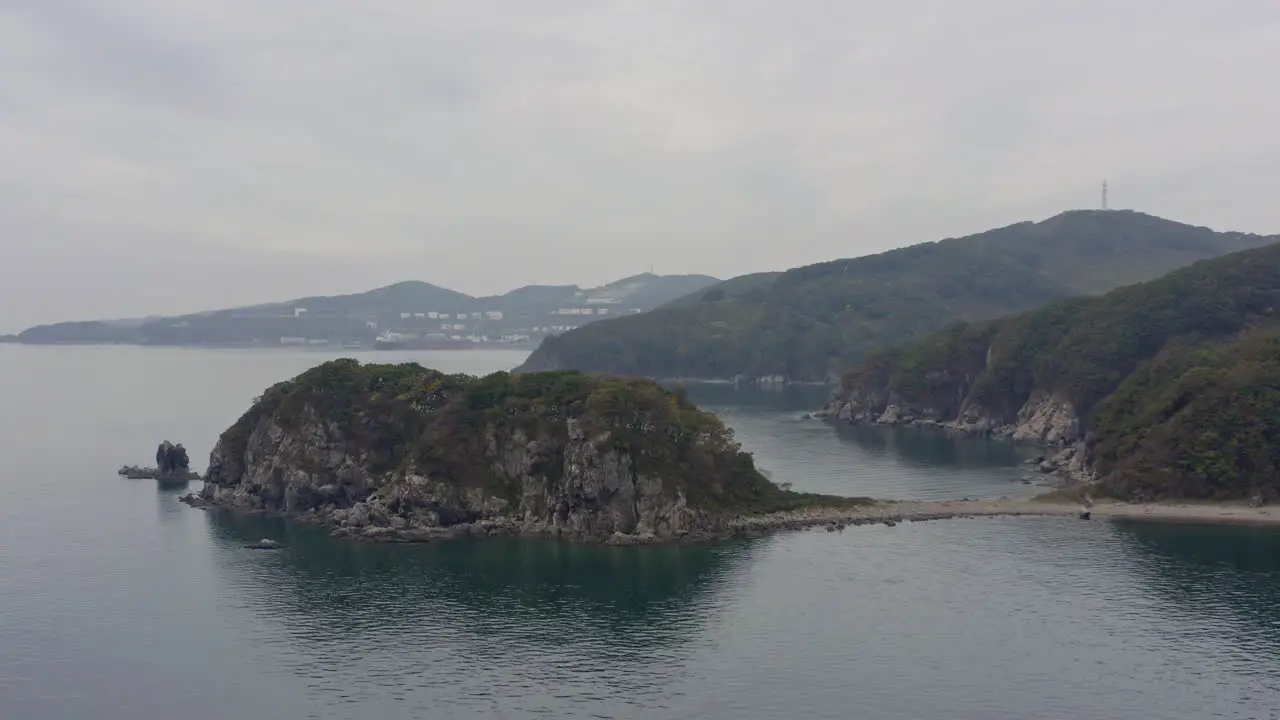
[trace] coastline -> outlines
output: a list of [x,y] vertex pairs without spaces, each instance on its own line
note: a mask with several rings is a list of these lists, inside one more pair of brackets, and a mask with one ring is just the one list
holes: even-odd
[[1048,434],[1061,438],[1069,437],[1078,422],[1071,414],[1066,427],[1056,428],[1037,427],[1030,437],[1021,431],[1028,429],[1016,423],[1002,425],[982,424],[974,426],[957,421],[941,421],[900,416],[897,407],[891,405],[893,419],[886,421],[872,413],[868,419],[853,420],[838,409],[833,411],[836,401],[808,415],[837,429],[843,426],[868,426],[907,428],[922,432],[940,432],[946,435],[962,437],[983,437],[1041,451],[1041,455],[1029,464],[1034,465],[1039,474],[1052,479],[1059,489],[1090,484],[1098,479],[1092,467],[1091,453],[1082,437],[1076,436],[1069,440],[1049,441]]
[[[300,523],[325,526],[333,536],[372,542],[417,543],[468,537],[500,535],[611,545],[637,545],[714,542],[731,538],[824,528],[836,532],[850,526],[877,524],[893,527],[899,523],[955,519],[1007,517],[1080,517],[1084,508],[1078,503],[1041,499],[881,500],[847,506],[819,506],[755,515],[740,515],[721,520],[715,527],[679,535],[666,536],[614,534],[610,535],[588,535],[549,525],[521,523],[511,519],[497,518],[443,527],[403,529],[374,525],[359,527],[334,527],[312,516],[275,513],[208,503],[191,494],[181,499],[194,508],[250,515],[279,515]],[[1190,524],[1280,526],[1280,508],[1263,507],[1253,508],[1239,502],[1187,503],[1170,502],[1135,504],[1107,500],[1092,504],[1088,520],[1139,521]]]
[[[991,517],[1079,517],[1083,508],[1077,503],[1040,499],[1006,499],[929,501],[901,500],[878,501],[865,505],[850,507],[819,507],[755,516],[741,516],[731,519],[726,526],[730,529],[745,532],[762,532],[832,525],[888,524],[962,518]],[[1243,503],[1187,503],[1169,502],[1133,504],[1107,500],[1094,503],[1089,509],[1091,520],[1137,520],[1174,523],[1280,525],[1280,508],[1273,514],[1270,507],[1252,508]]]

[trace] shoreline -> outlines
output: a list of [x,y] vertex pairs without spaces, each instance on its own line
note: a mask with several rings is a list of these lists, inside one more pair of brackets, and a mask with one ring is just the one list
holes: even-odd
[[1037,469],[1039,475],[1054,480],[1059,489],[1073,486],[1090,484],[1098,480],[1096,474],[1086,459],[1087,452],[1082,437],[1061,444],[1017,437],[1016,425],[1008,425],[978,429],[954,421],[914,420],[907,422],[882,422],[878,420],[859,421],[841,420],[829,405],[808,415],[830,426],[837,432],[843,427],[869,426],[873,427],[906,428],[919,432],[936,432],[952,437],[981,438],[1006,443],[1014,447],[1035,448],[1043,453],[1035,460],[1029,463]]
[[1090,518],[1081,518],[1084,508],[1076,503],[1038,499],[880,500],[849,506],[819,506],[755,515],[739,515],[722,520],[713,528],[672,536],[614,534],[603,536],[578,534],[561,527],[522,523],[504,517],[450,526],[408,530],[376,525],[360,527],[333,527],[311,516],[238,508],[204,501],[190,494],[180,500],[195,508],[244,515],[274,516],[326,528],[332,536],[368,542],[417,543],[460,538],[497,535],[542,539],[559,539],[590,544],[623,545],[698,544],[743,537],[749,537],[822,528],[837,532],[849,526],[877,524],[892,527],[899,523],[972,518],[1019,517],[1071,517],[1083,520],[1138,521],[1188,524],[1280,526],[1280,508],[1262,507],[1252,508],[1240,502],[1159,503],[1133,504],[1107,500],[1095,503],[1089,508]]
[[[1079,517],[1084,509],[1079,503],[1033,499],[975,499],[931,501],[927,500],[887,500],[854,507],[818,507],[754,516],[740,516],[729,520],[727,528],[746,532],[812,528],[816,526],[876,524],[984,517]],[[1271,507],[1252,508],[1243,503],[1171,502],[1136,504],[1105,500],[1094,503],[1089,509],[1090,520],[1136,520],[1172,523],[1234,525],[1280,525],[1280,507],[1274,514]]]

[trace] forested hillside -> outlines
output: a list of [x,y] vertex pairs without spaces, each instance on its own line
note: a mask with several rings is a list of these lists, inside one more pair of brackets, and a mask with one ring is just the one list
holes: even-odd
[[916,343],[876,353],[846,376],[833,411],[843,420],[939,424],[1068,446],[1081,440],[1081,464],[1098,478],[1103,490],[1125,497],[1226,498],[1280,494],[1280,243],[1194,264],[1153,281],[1119,289],[1100,297],[1071,299],[1005,319],[975,324],[958,324]]
[[781,374],[795,380],[822,380],[832,377],[878,349],[917,339],[955,322],[991,319],[1076,295],[1100,293],[1119,286],[1150,279],[1195,261],[1266,244],[1280,238],[1209,230],[1130,211],[1073,211],[1036,223],[1026,222],[966,237],[921,244],[880,254],[801,267],[773,276],[766,274],[729,280],[646,314],[603,321],[546,340],[520,370],[571,369],[661,377],[724,378]]

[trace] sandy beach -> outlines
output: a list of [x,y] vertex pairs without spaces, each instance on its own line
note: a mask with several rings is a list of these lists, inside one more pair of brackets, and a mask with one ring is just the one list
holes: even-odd
[[[1080,504],[1030,499],[998,499],[992,500],[917,501],[878,501],[869,504],[840,508],[820,507],[755,516],[744,516],[730,520],[728,529],[747,533],[793,528],[836,525],[885,524],[956,518],[1011,516],[1056,516],[1079,517],[1083,508]],[[1131,504],[1103,500],[1089,508],[1091,520],[1138,520],[1185,523],[1280,525],[1280,508],[1251,508],[1242,503],[1165,503]]]

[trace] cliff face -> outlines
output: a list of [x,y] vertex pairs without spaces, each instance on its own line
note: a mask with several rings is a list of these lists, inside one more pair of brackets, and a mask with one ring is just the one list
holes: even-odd
[[1051,451],[1040,465],[1041,471],[1056,473],[1065,480],[1083,482],[1096,480],[1097,476],[1092,460],[1092,451],[1085,435],[1079,415],[1071,403],[1041,389],[1034,390],[1013,416],[985,409],[979,402],[966,398],[954,413],[948,413],[934,405],[919,402],[896,393],[890,386],[868,387],[855,386],[843,389],[825,410],[826,414],[842,422],[930,427],[1042,445]]
[[398,536],[405,540],[442,534],[436,529],[491,520],[494,528],[603,537],[615,534],[668,537],[711,527],[706,515],[690,509],[682,491],[665,487],[660,477],[639,473],[629,453],[597,448],[609,438],[588,439],[574,420],[566,421],[566,441],[546,436],[528,438],[523,432],[484,428],[486,463],[496,486],[517,488],[514,497],[482,487],[466,487],[436,478],[416,464],[391,473],[370,473],[362,456],[348,453],[349,439],[331,423],[325,423],[310,409],[307,420],[287,431],[273,418],[264,419],[251,434],[243,456],[220,442],[213,452],[201,497],[212,503],[250,510],[266,510],[307,517],[354,534],[370,537]]
[[1280,244],[1198,263],[1151,282],[1122,288],[1100,297],[1070,299],[1028,313],[986,323],[957,325],[918,343],[877,354],[848,374],[825,412],[840,421],[935,426],[1041,444],[1054,451],[1041,467],[1076,480],[1098,480],[1101,490],[1123,497],[1221,499],[1280,495],[1280,389],[1277,346],[1280,324]]
[[[715,530],[726,518],[783,497],[784,493],[760,475],[716,419],[650,382],[606,380],[565,373],[475,379],[391,366],[351,366],[342,367],[339,393],[323,391],[307,375],[271,390],[217,442],[199,498],[209,504],[243,510],[278,512],[330,526],[340,533],[374,539],[419,540],[465,532],[511,532],[622,540],[662,539]],[[385,389],[380,367],[405,375]]]

